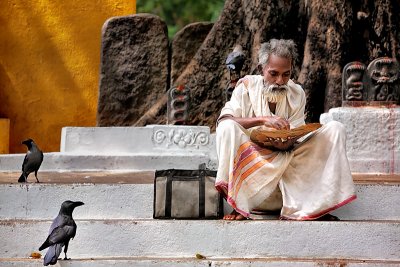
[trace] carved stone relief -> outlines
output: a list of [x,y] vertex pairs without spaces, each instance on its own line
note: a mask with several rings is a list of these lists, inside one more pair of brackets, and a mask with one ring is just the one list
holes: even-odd
[[342,75],[342,95],[343,105],[349,102],[356,103],[352,101],[362,101],[366,103],[371,103],[376,102],[394,104],[400,104],[400,65],[394,58],[382,57],[374,60],[366,67],[362,62],[353,62],[349,63],[344,67]]
[[367,100],[370,101],[393,101],[399,103],[400,96],[399,95],[399,79],[400,71],[398,62],[392,58],[379,58],[372,61],[367,68],[367,72],[369,84],[369,89],[367,95],[368,95]]
[[343,100],[354,101],[359,101],[363,100],[364,88],[363,78],[366,67],[364,63],[358,62],[351,62],[346,65],[343,70],[342,79],[342,84]]
[[162,146],[165,148],[176,148],[180,149],[191,148],[199,149],[201,147],[206,146],[210,143],[209,137],[209,133],[202,131],[196,131],[192,129],[184,130],[186,129],[172,129],[168,130],[160,129],[156,129],[153,134],[153,139],[152,137],[153,143],[157,146]]
[[190,102],[190,92],[188,88],[183,85],[179,85],[179,86],[171,88],[168,92],[167,116],[167,124],[180,125],[185,125],[187,121],[188,117],[189,108]]

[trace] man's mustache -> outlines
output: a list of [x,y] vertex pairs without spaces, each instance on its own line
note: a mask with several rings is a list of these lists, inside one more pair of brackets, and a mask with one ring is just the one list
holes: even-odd
[[280,85],[272,84],[274,85],[270,85],[269,88],[270,91],[281,92],[279,91],[284,91],[288,90],[288,86],[286,84],[284,85]]
[[287,84],[281,85],[274,84],[270,84],[269,86],[265,85],[263,91],[265,93],[276,93],[281,94],[279,93],[284,93],[289,90],[289,86]]

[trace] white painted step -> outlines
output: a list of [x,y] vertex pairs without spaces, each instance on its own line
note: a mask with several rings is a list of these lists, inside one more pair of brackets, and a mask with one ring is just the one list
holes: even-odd
[[[68,256],[72,258],[147,257],[192,257],[197,253],[209,258],[319,258],[332,259],[337,258],[367,260],[400,260],[400,221],[338,221],[334,222],[312,221],[298,221],[252,220],[230,222],[219,220],[148,220],[76,220],[78,228],[76,236],[70,243]],[[0,235],[2,239],[0,246],[0,258],[25,258],[38,249],[47,236],[51,221],[30,220],[19,221],[13,220],[9,221],[1,220],[0,225]]]
[[[15,183],[20,173],[0,173],[0,219],[40,219],[49,220],[54,218],[58,213],[61,203],[66,200],[78,200],[83,201],[85,205],[76,209],[73,215],[78,219],[123,219],[152,218],[153,212],[153,197],[154,193],[153,186],[154,172],[111,172],[91,173],[83,172],[73,173],[69,172],[55,173],[40,172],[39,176],[41,183],[30,182],[26,184]],[[331,213],[343,220],[400,220],[400,205],[397,205],[400,193],[400,187],[399,183],[385,184],[367,184],[356,184],[358,198],[354,201]],[[29,181],[35,181],[34,176],[30,174]]]
[[[39,171],[114,171],[112,170],[122,171],[126,170],[133,171],[142,171],[160,169],[180,168],[197,169],[201,163],[205,163],[208,168],[215,169],[217,165],[215,160],[210,159],[209,155],[200,153],[196,154],[187,154],[177,153],[168,155],[156,154],[137,154],[131,153],[109,154],[82,154],[54,152],[52,153],[44,153],[44,159]],[[25,154],[0,154],[0,172],[13,172],[20,171],[21,169]]]
[[[93,171],[116,170],[148,170],[178,168],[196,169],[200,164],[205,163],[210,169],[216,169],[217,164],[215,144],[215,134],[210,134],[210,128],[206,126],[151,125],[144,127],[64,127],[62,131],[60,152],[44,153],[44,159],[40,171]],[[0,158],[0,171],[20,171],[25,154],[2,154]]]
[[[250,267],[323,267],[347,266],[345,267],[382,267],[380,266],[394,267],[400,265],[400,261],[364,260],[340,259],[302,259],[280,258],[249,258],[243,259],[221,258],[200,259],[190,258],[157,258],[131,257],[129,258],[107,258],[85,259],[73,259],[66,261],[61,260],[54,266],[77,267],[106,267],[110,266],[127,267],[135,266],[136,267],[201,267],[241,267],[245,266]],[[0,267],[17,267],[21,266],[34,267],[39,267],[43,266],[42,259],[0,259]]]
[[61,141],[60,152],[70,152],[78,154],[118,154],[123,153],[163,155],[168,156],[172,154],[184,154],[191,156],[198,154],[206,154],[211,156],[215,151],[215,135],[210,133],[210,128],[206,126],[166,125],[148,125],[144,127],[63,127],[61,135]]

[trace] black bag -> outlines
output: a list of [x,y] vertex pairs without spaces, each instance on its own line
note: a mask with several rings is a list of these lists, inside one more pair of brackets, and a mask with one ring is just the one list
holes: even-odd
[[182,170],[178,169],[160,170],[156,171],[154,183],[154,201],[153,218],[158,219],[219,219],[223,214],[223,204],[221,196],[215,187],[215,183],[216,171],[206,170],[202,165],[199,170]]

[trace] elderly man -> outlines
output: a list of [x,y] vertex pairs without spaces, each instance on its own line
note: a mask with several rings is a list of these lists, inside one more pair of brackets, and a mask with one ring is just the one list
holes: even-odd
[[278,129],[291,129],[305,124],[305,94],[301,86],[293,82],[290,78],[297,53],[293,40],[279,40],[273,39],[266,43],[262,44],[259,53],[259,67],[262,75],[252,75],[246,76],[238,82],[231,99],[222,110],[218,121],[217,132],[217,151],[219,163],[216,182],[216,187],[224,196],[233,209],[232,213],[223,217],[227,220],[238,220],[246,218],[252,218],[252,214],[262,211],[280,211],[280,218],[288,220],[314,220],[318,219],[333,220],[338,218],[329,214],[329,212],[342,206],[356,198],[353,182],[346,155],[345,144],[346,139],[344,126],[338,122],[330,122],[302,139],[296,140],[272,141],[272,147],[261,147],[250,140],[251,131],[260,126]]

